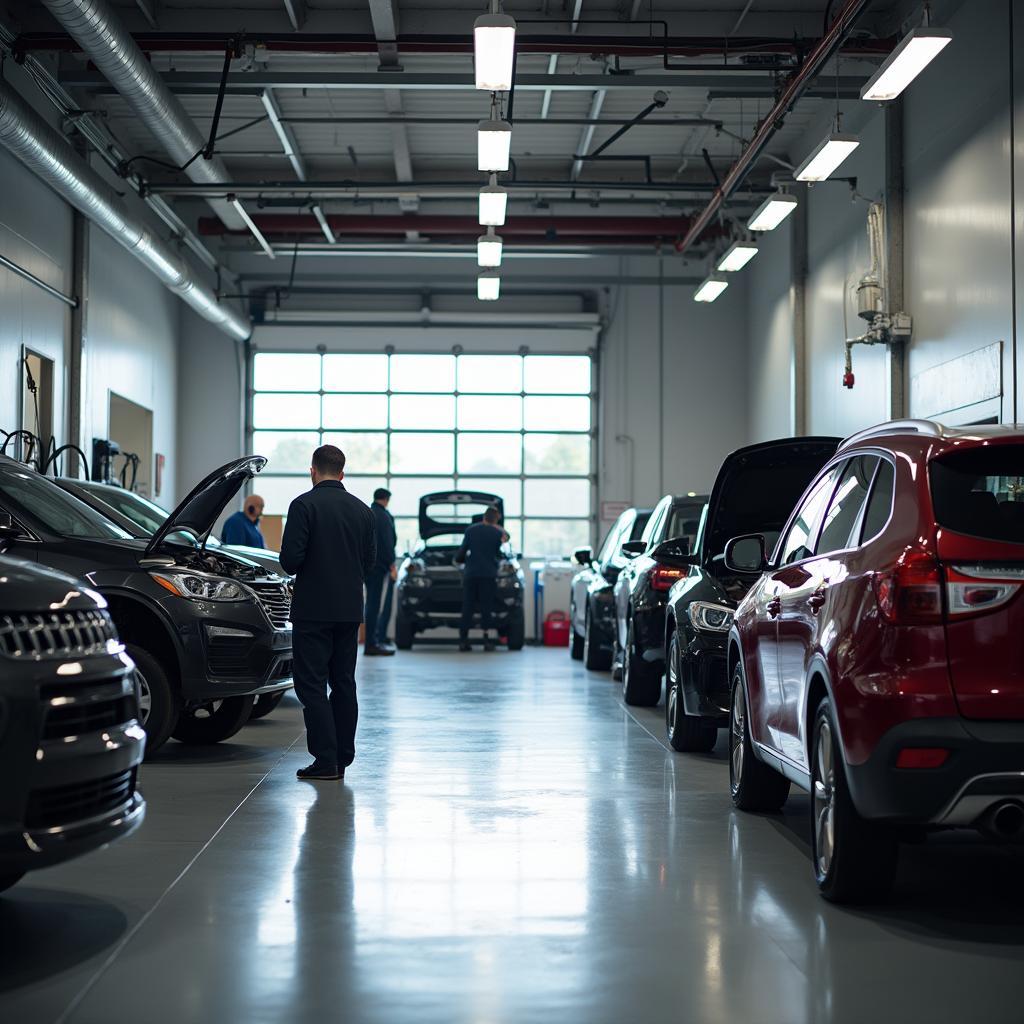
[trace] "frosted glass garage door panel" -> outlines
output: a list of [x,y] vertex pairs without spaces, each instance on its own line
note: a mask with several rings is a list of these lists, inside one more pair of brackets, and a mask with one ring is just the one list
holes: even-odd
[[320,395],[294,394],[256,394],[253,399],[253,425],[255,429],[273,428],[288,429],[318,429],[320,424]]
[[588,520],[529,520],[525,522],[522,550],[527,557],[569,558],[572,552],[590,544],[590,529]]
[[524,401],[524,426],[527,431],[589,431],[591,427],[591,400],[586,397],[539,397],[527,397]]
[[455,388],[455,357],[443,355],[393,355],[391,359],[391,370],[390,385],[392,392],[453,392]]
[[519,356],[493,355],[464,355],[458,357],[458,392],[463,393],[518,393],[522,391],[523,371],[523,359]]
[[312,486],[308,476],[304,477],[277,477],[261,474],[254,483],[254,491],[262,496],[265,501],[264,515],[286,515],[291,501],[297,496],[310,490]]
[[585,479],[526,479],[524,486],[525,516],[588,516],[590,512],[590,481]]
[[395,433],[391,435],[391,472],[407,474],[450,474],[454,472],[454,436],[441,434]]
[[514,553],[522,553],[522,547],[523,527],[522,520],[518,518],[506,518],[502,525],[509,537],[509,545]]
[[523,415],[522,405],[524,400],[519,396],[496,396],[460,395],[458,399],[458,426],[460,430],[518,431],[522,429]]
[[319,391],[321,387],[321,356],[313,354],[278,353],[265,353],[254,356],[254,386],[257,391]]
[[396,477],[391,480],[390,489],[393,494],[388,508],[394,516],[418,516],[420,498],[425,494],[455,489],[454,479],[450,477]]
[[399,558],[415,549],[420,540],[418,518],[406,517],[402,518],[396,517],[395,523],[397,536],[396,551]]
[[310,466],[312,452],[320,445],[320,435],[316,432],[297,432],[255,431],[253,437],[252,453],[268,458],[264,474],[288,472],[307,472]]
[[372,502],[374,491],[379,488],[388,486],[383,476],[377,477],[371,477],[351,476],[346,474],[343,482],[347,490],[368,505]]
[[517,434],[461,434],[459,438],[458,461],[458,474],[517,474],[521,473],[522,451],[522,437]]
[[589,394],[591,389],[591,359],[585,356],[538,356],[526,356],[524,363],[524,389],[527,393],[558,394]]
[[390,412],[390,425],[392,429],[433,430],[452,430],[455,426],[455,398],[449,395],[393,395],[391,399]]
[[589,435],[559,434],[526,434],[524,444],[524,473],[529,474],[560,475],[586,475],[590,473],[591,440]]
[[323,356],[323,391],[354,392],[352,391],[383,392],[387,390],[388,378],[388,359],[387,355],[363,354],[338,354]]
[[345,394],[343,395],[325,395],[323,402],[323,428],[328,431],[341,430],[346,428],[363,429],[383,429],[387,427],[388,408],[386,395],[373,395]]
[[386,432],[374,433],[343,433],[329,432],[324,434],[323,443],[334,445],[342,450],[346,457],[346,474],[382,474],[387,472],[387,436]]
[[[522,512],[521,489],[521,483],[519,479],[508,479],[464,476],[460,476],[458,485],[460,490],[471,491],[476,491],[493,494],[502,498],[505,516],[520,516]],[[460,439],[460,446],[464,443],[464,439]]]

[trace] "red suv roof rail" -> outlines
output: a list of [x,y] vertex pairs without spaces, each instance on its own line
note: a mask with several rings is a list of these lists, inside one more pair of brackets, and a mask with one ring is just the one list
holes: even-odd
[[934,421],[919,419],[904,419],[886,422],[862,430],[846,438],[839,446],[839,451],[872,438],[897,434],[914,434],[933,437],[944,437],[945,429],[943,425]]

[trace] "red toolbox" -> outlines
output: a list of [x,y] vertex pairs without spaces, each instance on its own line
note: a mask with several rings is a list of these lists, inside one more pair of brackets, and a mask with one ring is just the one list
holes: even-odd
[[568,645],[570,636],[570,623],[567,615],[561,611],[552,611],[545,618],[543,629],[543,642],[545,646],[564,647]]

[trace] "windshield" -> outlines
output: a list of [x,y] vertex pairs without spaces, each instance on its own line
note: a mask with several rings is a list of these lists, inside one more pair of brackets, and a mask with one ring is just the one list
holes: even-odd
[[96,488],[85,486],[86,490],[127,518],[131,520],[147,533],[151,535],[165,522],[169,514],[166,510],[135,493],[110,487]]
[[6,467],[0,473],[0,499],[11,503],[15,512],[20,511],[50,531],[61,536],[100,539],[131,539],[130,535],[98,512],[32,470]]
[[929,471],[935,515],[938,524],[956,532],[992,540],[1024,543],[1024,445],[999,445],[990,447],[965,449],[938,458],[930,464]]
[[696,537],[704,504],[704,499],[698,501],[676,504],[671,508],[668,528],[664,535],[666,539],[674,539],[682,537],[690,538],[691,545],[691,551],[693,542]]

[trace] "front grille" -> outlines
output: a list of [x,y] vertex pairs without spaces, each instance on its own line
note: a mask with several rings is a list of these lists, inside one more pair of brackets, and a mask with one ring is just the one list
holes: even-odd
[[252,637],[211,637],[208,641],[208,669],[210,676],[217,678],[244,678],[252,674],[249,665],[249,657],[252,650]]
[[135,787],[135,769],[129,770],[86,782],[79,782],[37,790],[30,794],[26,815],[26,828],[31,829],[48,829],[74,825],[78,822],[113,812],[124,806],[131,800]]
[[269,584],[271,585],[257,585],[252,587],[264,611],[275,628],[280,629],[285,628],[290,620],[291,602],[291,591],[287,585]]
[[122,695],[113,698],[89,701],[84,700],[73,703],[60,703],[61,698],[52,696],[47,699],[42,734],[42,740],[53,740],[79,736],[121,726],[136,718],[136,702],[134,697]]
[[116,631],[108,612],[97,609],[89,609],[44,614],[0,615],[0,656],[35,659],[63,657],[82,657],[106,651],[110,641],[116,641]]

